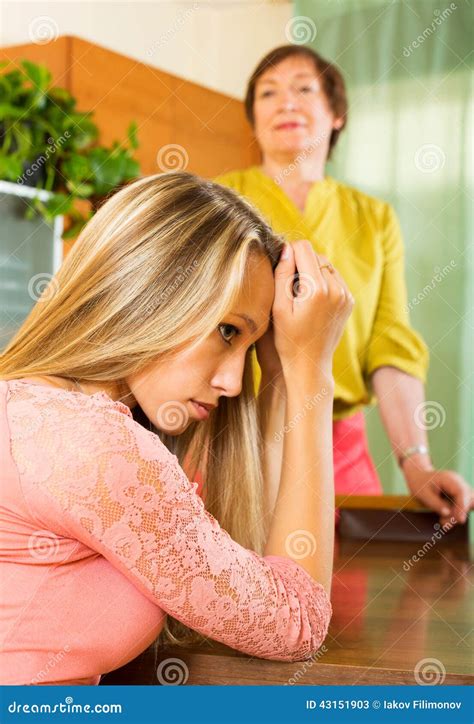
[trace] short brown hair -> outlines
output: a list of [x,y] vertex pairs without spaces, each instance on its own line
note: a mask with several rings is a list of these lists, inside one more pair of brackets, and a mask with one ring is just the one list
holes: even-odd
[[344,78],[338,68],[307,46],[290,44],[277,47],[265,55],[253,72],[248,82],[244,103],[246,115],[253,128],[254,124],[254,111],[255,89],[257,81],[268,69],[277,65],[288,57],[297,56],[307,58],[313,62],[316,70],[321,77],[323,88],[330,107],[334,115],[343,119],[343,124],[340,129],[333,129],[330,138],[328,155],[329,159],[341,131],[346,126],[348,107]]

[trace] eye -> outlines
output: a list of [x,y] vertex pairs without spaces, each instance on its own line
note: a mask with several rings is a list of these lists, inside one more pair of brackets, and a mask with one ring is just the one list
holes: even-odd
[[316,89],[310,86],[304,86],[299,88],[299,92],[304,93],[311,92]]
[[271,90],[265,90],[267,91],[263,91],[260,95],[261,98],[267,97],[273,94],[273,91]]
[[223,323],[218,326],[218,330],[221,336],[221,337],[226,344],[231,345],[231,340],[226,339],[226,335],[222,333],[221,329],[225,329],[229,330],[229,329],[233,332],[235,336],[241,335],[241,331],[235,326],[231,324],[225,323]]

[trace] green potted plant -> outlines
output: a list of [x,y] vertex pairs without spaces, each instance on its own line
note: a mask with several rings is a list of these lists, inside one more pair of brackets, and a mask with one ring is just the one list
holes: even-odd
[[66,215],[69,220],[69,227],[63,236],[67,238],[75,237],[97,208],[105,196],[118,187],[139,175],[140,167],[132,155],[138,146],[136,123],[132,122],[128,129],[126,142],[115,141],[109,148],[98,143],[99,131],[92,118],[92,112],[81,112],[76,109],[77,101],[68,90],[51,84],[51,72],[44,66],[23,60],[20,68],[0,73],[0,179],[50,192],[48,200],[32,199],[27,214],[31,217],[37,211],[49,224],[59,215]]

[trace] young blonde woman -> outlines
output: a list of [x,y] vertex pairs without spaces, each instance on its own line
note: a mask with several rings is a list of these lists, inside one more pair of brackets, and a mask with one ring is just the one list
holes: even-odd
[[[249,79],[245,101],[246,112],[262,155],[262,164],[222,175],[215,180],[236,190],[261,212],[275,230],[291,241],[303,238],[310,240],[316,252],[326,255],[342,274],[356,300],[356,306],[334,355],[335,400],[333,437],[336,494],[382,494],[382,487],[368,449],[363,412],[363,407],[377,401],[385,428],[410,492],[429,508],[439,513],[442,525],[453,517],[457,523],[464,523],[470,508],[474,507],[474,495],[466,481],[453,470],[435,470],[430,457],[426,429],[419,421],[424,403],[424,386],[428,364],[428,350],[421,336],[411,327],[407,310],[403,243],[396,214],[389,204],[346,185],[326,174],[326,164],[346,123],[348,110],[344,80],[338,68],[308,47],[300,45],[285,45],[270,51],[259,63]],[[281,415],[279,426],[284,413],[285,385],[280,370],[262,373],[262,394],[279,395]],[[276,495],[282,446],[275,444],[273,458]]]
[[[185,173],[178,172],[142,178],[111,197],[84,229],[75,246],[0,359],[0,444],[2,448],[1,639],[1,684],[97,684],[103,674],[133,659],[161,634],[194,631],[252,655],[277,660],[303,660],[320,647],[329,626],[334,530],[334,493],[332,457],[333,353],[354,300],[337,270],[316,254],[307,240],[286,247],[256,212],[232,191]],[[273,407],[255,399],[250,351],[255,343],[262,367],[280,362],[287,385],[286,422],[281,482],[276,499],[270,501],[267,481],[268,431],[273,429]],[[181,467],[186,457],[206,473],[205,504]],[[312,281],[312,293],[293,283],[295,271]]]

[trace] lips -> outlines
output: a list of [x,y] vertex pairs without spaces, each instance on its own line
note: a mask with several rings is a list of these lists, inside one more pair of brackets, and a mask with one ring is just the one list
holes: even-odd
[[205,408],[209,411],[210,411],[216,407],[216,406],[218,406],[213,403],[208,403],[201,401],[197,400],[193,400],[193,402],[195,402],[201,406]]
[[215,406],[207,403],[201,403],[191,399],[191,403],[195,411],[198,418],[202,420],[208,419],[210,412]]
[[298,128],[303,127],[303,124],[296,122],[286,122],[288,123],[283,123],[276,126],[276,130],[281,130],[294,129]]

